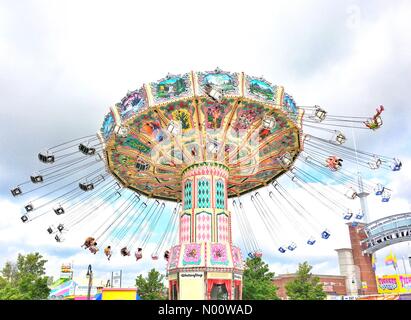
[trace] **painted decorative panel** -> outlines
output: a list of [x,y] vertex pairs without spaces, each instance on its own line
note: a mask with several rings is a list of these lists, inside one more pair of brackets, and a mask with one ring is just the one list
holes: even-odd
[[206,241],[211,241],[211,234],[212,218],[212,214],[206,212],[196,213],[196,241],[203,242],[201,241],[208,242]]
[[201,261],[201,244],[193,243],[189,243],[191,244],[185,244],[184,246],[184,250],[182,264],[185,265],[200,265]]
[[225,207],[225,193],[224,182],[222,179],[218,179],[216,183],[216,208],[219,209],[224,209]]
[[191,241],[190,240],[191,230],[191,215],[185,214],[184,213],[180,219],[180,238],[182,243]]
[[186,181],[184,189],[184,210],[193,208],[192,207],[192,181]]
[[211,195],[210,188],[210,183],[209,179],[203,178],[202,178],[198,180],[197,185],[197,207],[200,208],[210,208],[211,206],[211,200],[210,193]]
[[114,117],[111,111],[105,116],[101,130],[101,132],[105,140],[109,139],[113,132],[115,127],[115,122]]
[[147,105],[147,103],[145,99],[145,93],[143,88],[137,90],[129,92],[127,94],[121,101],[120,103],[116,105],[122,120],[125,120],[136,114]]
[[211,246],[211,255],[210,260],[212,265],[228,265],[229,261],[228,258],[226,245],[219,243],[212,243]]
[[226,242],[230,240],[229,237],[229,217],[224,214],[220,214],[218,215],[217,216],[218,236],[218,242]]

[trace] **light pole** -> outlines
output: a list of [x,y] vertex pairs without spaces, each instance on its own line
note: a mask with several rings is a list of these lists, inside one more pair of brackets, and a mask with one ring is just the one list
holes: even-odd
[[90,300],[91,289],[92,285],[92,277],[93,279],[92,268],[90,264],[88,267],[87,276],[89,279],[88,289],[87,300]]

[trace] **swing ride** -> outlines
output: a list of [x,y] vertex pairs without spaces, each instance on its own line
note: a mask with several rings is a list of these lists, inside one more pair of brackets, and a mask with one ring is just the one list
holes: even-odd
[[[217,70],[207,72],[191,72],[180,75],[170,75],[130,92],[108,112],[98,133],[69,141],[40,152],[37,158],[45,165],[28,179],[10,190],[14,197],[28,197],[21,220],[25,223],[53,213],[58,217],[58,226],[50,225],[46,230],[60,243],[69,232],[87,223],[95,228],[82,245],[94,255],[101,250],[109,260],[116,253],[126,258],[134,255],[137,262],[148,257],[155,261],[161,256],[166,260],[171,299],[214,299],[217,290],[226,290],[228,299],[241,299],[243,260],[240,248],[232,244],[232,214],[229,208],[229,198],[246,253],[250,258],[262,256],[250,219],[260,217],[277,251],[284,255],[304,245],[312,246],[330,238],[331,233],[314,213],[287,187],[287,182],[297,187],[318,203],[341,216],[341,221],[357,223],[363,219],[364,213],[354,214],[345,204],[345,199],[353,200],[372,193],[387,203],[391,195],[389,187],[363,182],[359,191],[356,173],[347,170],[347,162],[371,169],[399,171],[402,166],[401,160],[363,151],[347,146],[347,136],[340,130],[347,128],[376,130],[382,126],[381,114],[385,107],[380,106],[373,118],[331,115],[319,106],[299,106],[282,86],[273,85],[263,78]],[[163,230],[150,256],[143,253],[154,232]],[[300,244],[292,235],[283,234],[286,225],[293,227],[304,242]],[[246,212],[242,201],[250,195],[255,212]]]

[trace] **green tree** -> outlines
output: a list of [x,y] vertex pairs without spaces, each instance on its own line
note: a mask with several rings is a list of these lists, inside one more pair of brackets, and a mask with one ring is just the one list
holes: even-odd
[[300,263],[297,272],[297,277],[292,281],[288,282],[285,286],[287,295],[290,299],[295,300],[323,300],[326,298],[326,294],[323,290],[323,287],[319,280],[319,277],[313,276],[310,272],[312,268],[308,263],[309,262],[305,262],[301,264]]
[[164,300],[167,298],[165,292],[165,288],[163,283],[164,275],[162,275],[157,271],[153,267],[149,272],[145,279],[141,274],[136,279],[136,285],[138,289],[138,293],[142,299],[147,300]]
[[5,300],[19,300],[23,299],[32,300],[46,299],[48,297],[50,290],[47,285],[48,278],[45,274],[45,263],[47,262],[38,252],[25,255],[18,254],[17,263],[11,262],[7,262],[1,272],[2,276],[0,279],[0,299]]
[[274,276],[274,273],[269,271],[268,265],[259,257],[255,257],[253,258],[247,258],[243,278],[243,299],[252,300],[278,300],[277,291],[278,288],[273,284],[272,280]]

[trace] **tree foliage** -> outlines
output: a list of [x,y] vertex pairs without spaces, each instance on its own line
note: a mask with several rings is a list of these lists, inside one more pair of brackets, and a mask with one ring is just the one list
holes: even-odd
[[268,265],[259,257],[255,257],[253,258],[247,258],[243,278],[243,299],[252,300],[278,300],[277,291],[278,288],[273,284],[272,280],[274,276],[274,273],[269,271]]
[[290,299],[295,300],[323,300],[326,298],[326,294],[323,290],[323,287],[319,280],[319,277],[313,276],[311,272],[312,266],[309,265],[308,262],[305,262],[301,264],[300,263],[297,272],[297,277],[293,280],[289,282],[285,285],[287,295]]
[[164,275],[161,274],[153,268],[149,272],[145,279],[141,274],[136,279],[136,285],[138,289],[138,293],[143,300],[165,300],[167,297],[165,293],[165,288],[163,283]]
[[0,300],[34,300],[45,299],[48,297],[50,290],[47,285],[48,278],[45,274],[45,263],[47,262],[38,252],[25,255],[19,254],[16,262],[7,261],[1,272],[2,276],[0,278]]

